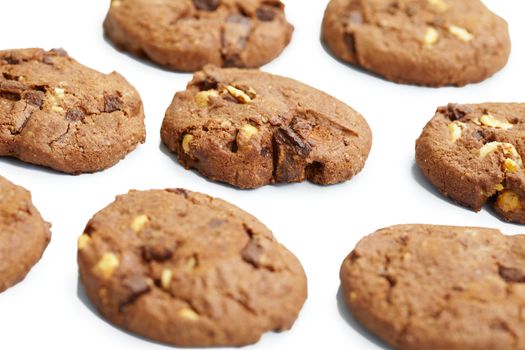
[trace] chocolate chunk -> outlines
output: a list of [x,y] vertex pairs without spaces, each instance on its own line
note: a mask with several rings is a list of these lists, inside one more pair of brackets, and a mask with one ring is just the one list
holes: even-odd
[[438,108],[438,112],[444,114],[452,121],[454,121],[460,119],[466,115],[472,112],[470,108],[457,104],[450,103],[445,107],[440,107]]
[[123,302],[121,302],[119,307],[119,311],[123,311],[124,307],[132,303],[142,295],[146,293],[150,290],[150,286],[149,286],[145,277],[137,275],[136,276],[132,276],[125,279],[122,283],[123,287],[124,287],[126,296],[124,298]]
[[355,40],[355,36],[353,32],[345,32],[344,35],[344,41],[352,57],[356,57],[357,50],[356,49]]
[[122,102],[119,96],[115,95],[111,95],[105,94],[104,97],[104,112],[109,113],[110,113],[121,110],[122,108]]
[[500,275],[502,279],[509,283],[525,283],[525,270],[523,270],[515,268],[511,268],[500,265],[499,268],[499,275]]
[[281,127],[276,130],[273,137],[274,137],[275,176],[278,182],[292,182],[304,180],[306,168],[306,158],[311,151],[311,146],[306,142],[290,127]]
[[209,12],[214,11],[218,8],[221,3],[221,0],[194,0],[194,5],[198,10],[209,11]]
[[173,250],[164,240],[158,239],[152,239],[147,244],[142,247],[142,256],[144,260],[148,261],[157,261],[161,262],[169,259],[173,254]]
[[221,52],[224,61],[224,65],[228,67],[233,66],[242,66],[241,54],[244,49],[245,48],[250,31],[250,19],[241,15],[232,15],[227,18],[221,36],[221,46],[222,44]]
[[45,95],[43,92],[39,91],[28,91],[23,94],[23,99],[26,100],[29,104],[39,107],[37,108],[42,108]]
[[272,21],[275,19],[276,15],[276,11],[273,7],[265,5],[263,5],[258,8],[257,7],[256,14],[257,18],[262,21]]
[[251,239],[243,250],[241,254],[243,259],[244,260],[249,263],[256,267],[261,267],[263,262],[262,258],[263,258],[265,254],[265,250],[258,239]]
[[184,196],[186,198],[188,198],[188,191],[184,190],[186,189],[176,188],[178,189],[166,189],[167,192],[176,193],[176,194]]
[[85,116],[85,112],[81,109],[77,108],[73,108],[73,109],[68,110],[65,116],[65,119],[71,121],[78,121],[82,120]]

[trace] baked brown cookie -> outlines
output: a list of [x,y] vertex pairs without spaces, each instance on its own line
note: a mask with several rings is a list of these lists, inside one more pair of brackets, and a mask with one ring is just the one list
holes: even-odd
[[51,238],[50,229],[50,224],[44,221],[37,209],[33,206],[30,193],[22,187],[15,185],[0,175],[0,292],[4,291],[8,288],[23,280],[31,268],[39,261]]
[[300,263],[289,251],[277,242],[270,231],[254,217],[225,201],[197,193],[178,189],[169,190],[131,191],[95,215],[89,222],[79,241],[78,260],[81,278],[88,296],[105,318],[116,325],[149,338],[179,346],[239,346],[254,343],[266,332],[290,329],[307,297],[306,276]]
[[142,0],[112,0],[110,9],[104,23],[105,34],[118,48],[149,59],[157,64],[180,71],[195,71],[207,64],[232,67],[258,67],[276,58],[290,42],[294,27],[286,21],[283,2],[276,0]]
[[347,105],[324,93],[294,80],[254,70],[238,69],[224,69],[208,66],[203,71],[197,72],[185,91],[178,92],[166,113],[161,132],[162,140],[185,167],[195,169],[208,178],[228,183],[241,188],[254,188],[273,183],[301,182],[307,179],[318,184],[332,184],[349,180],[362,169],[370,150],[372,138],[368,124],[359,114]]
[[342,292],[348,307],[362,324],[394,348],[401,350],[525,350],[525,235],[505,236],[498,230],[483,228],[421,225],[400,225],[380,230],[360,241],[354,250],[343,262],[340,273]]
[[364,68],[394,82],[433,86],[455,85],[459,86],[484,80],[498,71],[506,64],[510,53],[510,40],[507,24],[504,20],[493,13],[478,0],[331,0],[326,10],[322,28],[322,37],[328,48],[340,59]]
[[102,170],[115,164],[145,140],[145,133],[143,107],[139,94],[122,76],[114,72],[108,75],[97,72],[81,65],[70,57],[62,50],[23,49],[17,50],[0,51],[0,156],[11,156],[26,162],[46,166],[62,172],[76,174]]
[[506,220],[525,224],[525,173],[523,161],[525,157],[525,104],[486,103],[474,105],[462,105],[452,104],[438,108],[435,116],[425,127],[422,134],[416,143],[416,162],[426,177],[446,196],[463,205],[479,211],[487,200],[495,198],[494,209]]

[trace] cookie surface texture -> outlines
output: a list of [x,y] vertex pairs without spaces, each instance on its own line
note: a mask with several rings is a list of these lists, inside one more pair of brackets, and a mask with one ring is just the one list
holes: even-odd
[[23,280],[31,268],[39,261],[51,238],[50,225],[43,220],[37,209],[33,206],[30,193],[22,187],[15,185],[0,175],[0,292],[1,292]]
[[332,0],[326,9],[322,27],[322,37],[329,50],[339,59],[364,68],[394,82],[431,86],[455,85],[460,86],[481,81],[499,71],[507,62],[510,52],[510,40],[507,23],[492,12],[479,0]]
[[343,262],[340,273],[342,290],[347,306],[361,323],[395,349],[406,350],[432,349],[437,350],[525,350],[525,235],[503,236],[499,230],[483,228],[418,225],[399,225],[380,230],[360,241],[354,250]]
[[255,343],[264,332],[285,330],[291,328],[306,298],[306,278],[301,264],[289,251],[277,242],[270,231],[254,217],[222,200],[179,189],[172,190],[131,191],[98,213],[91,219],[79,241],[78,261],[80,269],[80,276],[88,296],[105,318],[123,328],[146,337],[178,346],[239,346]]
[[525,173],[523,161],[525,154],[525,104],[486,103],[486,104],[465,105],[451,104],[439,108],[433,118],[425,127],[422,134],[416,143],[416,161],[425,176],[445,195],[457,202],[478,211],[488,200],[493,201],[496,212],[505,220],[525,224]]
[[17,158],[25,162],[49,167],[62,172],[74,174],[94,172],[107,168],[115,164],[145,140],[144,114],[141,99],[136,90],[120,75],[114,72],[107,75],[92,70],[78,63],[61,50],[22,49],[16,50],[0,51],[0,156],[8,156]]
[[185,91],[178,92],[166,113],[161,132],[162,140],[185,167],[195,169],[208,178],[228,183],[241,188],[256,188],[267,184],[297,182],[308,180],[318,184],[332,184],[349,180],[362,169],[370,151],[372,136],[368,125],[361,115],[345,104],[322,92],[294,80],[273,75],[256,70],[238,69],[223,69],[207,66],[203,71],[197,72]]
[[275,0],[113,0],[104,24],[105,34],[119,48],[141,57],[145,57],[162,66],[181,71],[195,71],[208,64],[219,66],[256,68],[274,59],[290,42],[294,27],[286,21],[283,2]]

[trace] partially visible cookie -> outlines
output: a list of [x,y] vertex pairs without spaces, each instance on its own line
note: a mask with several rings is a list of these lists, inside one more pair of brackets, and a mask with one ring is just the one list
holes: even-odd
[[301,265],[294,255],[276,241],[271,232],[253,216],[222,200],[180,189],[171,190],[131,191],[95,215],[88,223],[84,233],[79,239],[78,261],[81,279],[89,298],[109,321],[125,329],[152,339],[179,346],[239,346],[254,343],[266,332],[290,329],[307,297],[306,277]]
[[50,229],[50,224],[44,221],[37,209],[33,206],[30,193],[22,187],[15,185],[0,175],[0,293],[8,288],[23,280],[31,268],[39,261],[51,238]]
[[362,67],[395,82],[434,86],[455,85],[459,86],[484,80],[502,68],[508,60],[511,46],[507,23],[492,12],[479,0],[331,0],[326,10],[322,28],[322,38],[330,50],[340,59]]
[[363,168],[371,147],[372,137],[368,124],[361,115],[342,102],[320,91],[294,80],[254,70],[240,69],[222,69],[207,65],[203,71],[197,72],[185,91],[178,92],[166,113],[161,132],[162,140],[185,167],[195,169],[210,179],[221,181],[242,188],[254,188],[273,183],[288,183],[309,180],[318,184],[333,184],[349,180]]
[[399,225],[380,230],[360,241],[350,255],[344,260],[340,272],[342,292],[348,307],[363,325],[394,348],[401,350],[525,350],[525,235],[503,236],[499,230],[483,228],[422,225]]
[[114,165],[145,140],[144,114],[141,100],[137,91],[119,74],[114,72],[108,75],[97,72],[80,64],[70,57],[62,50],[23,49],[0,51],[0,156],[11,156],[26,162],[46,166],[62,172],[75,174],[99,171]]
[[486,103],[474,105],[462,105],[452,104],[438,108],[435,116],[425,127],[422,134],[416,143],[416,162],[428,179],[445,195],[463,205],[479,211],[487,200],[495,198],[494,209],[506,220],[525,224],[525,172],[523,160],[525,156],[525,104]]
[[117,47],[141,57],[145,57],[160,65],[180,71],[195,71],[207,64],[232,67],[259,67],[277,57],[290,41],[294,27],[286,21],[283,2],[276,0],[141,0],[112,0],[110,9],[104,23],[105,34]]

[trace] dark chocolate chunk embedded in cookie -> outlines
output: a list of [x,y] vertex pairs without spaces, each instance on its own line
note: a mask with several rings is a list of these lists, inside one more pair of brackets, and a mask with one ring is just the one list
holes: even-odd
[[459,86],[484,80],[502,68],[508,60],[511,45],[507,24],[504,20],[493,13],[479,0],[331,0],[327,7],[322,26],[322,38],[330,50],[340,59],[359,66],[395,82],[434,86],[455,85]]
[[146,57],[160,65],[180,71],[195,71],[207,64],[229,67],[259,67],[277,57],[290,42],[294,27],[286,21],[283,2],[276,0],[165,0],[160,1],[140,0],[113,0],[104,24],[105,33],[114,43],[118,47],[142,57]]
[[120,75],[114,72],[107,75],[92,70],[78,63],[61,50],[24,49],[0,51],[0,156],[11,156],[26,162],[46,166],[62,172],[75,174],[99,171],[114,165],[145,140],[144,114],[141,100],[137,91]]
[[460,203],[477,211],[491,198],[495,198],[494,209],[506,220],[525,224],[525,170],[523,160],[525,156],[525,104],[484,103],[486,104],[468,105],[451,104],[439,108],[433,118],[425,127],[422,134],[416,143],[416,161],[426,177],[445,195]]
[[179,346],[239,346],[255,343],[265,332],[285,330],[291,328],[307,296],[306,276],[300,263],[293,254],[275,240],[271,232],[253,216],[222,200],[180,189],[170,190],[132,191],[125,195],[117,197],[116,201],[95,215],[89,222],[78,242],[78,260],[80,276],[88,296],[105,318],[116,325],[149,338]]
[[380,230],[360,241],[352,252],[343,262],[340,272],[342,292],[347,305],[354,315],[362,324],[395,349],[404,350],[436,349],[451,350],[474,350],[483,349],[506,350],[519,350],[525,348],[525,235],[505,236],[498,230],[483,228],[422,225],[399,225]]
[[320,184],[332,184],[349,180],[363,168],[371,147],[372,137],[368,125],[361,115],[345,104],[322,92],[294,80],[254,70],[240,69],[224,69],[208,66],[203,71],[197,72],[185,91],[178,92],[166,113],[161,132],[162,140],[185,167],[195,169],[210,179],[221,181],[242,188],[256,188],[267,184],[295,182],[307,180]]
[[21,281],[27,274],[32,267],[39,261],[51,238],[50,225],[42,219],[40,214],[33,204],[31,198],[31,194],[25,189],[10,182],[6,179],[0,176],[0,292],[1,292]]

